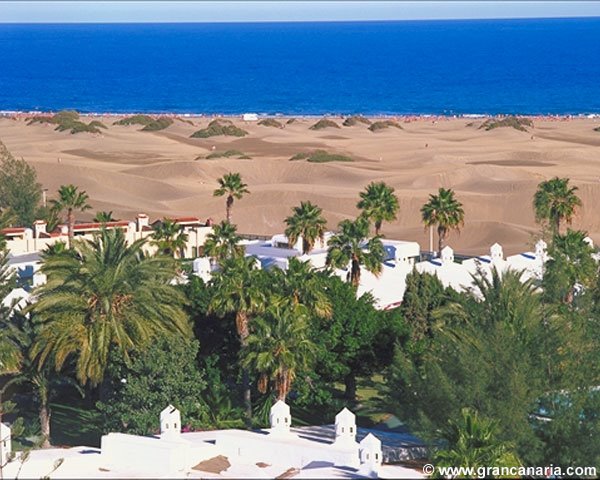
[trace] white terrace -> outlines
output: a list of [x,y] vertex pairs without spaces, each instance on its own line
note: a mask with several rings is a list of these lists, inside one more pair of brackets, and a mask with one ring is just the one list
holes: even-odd
[[[309,430],[293,428],[289,405],[279,400],[272,406],[270,414],[270,429],[250,431],[236,429],[181,433],[181,413],[170,404],[160,413],[160,435],[142,436],[119,433],[110,433],[102,437],[101,448],[81,447],[35,451],[23,462],[19,454],[3,469],[4,478],[14,478],[18,473],[21,478],[173,478],[177,477],[202,478],[285,478],[338,478],[423,478],[420,472],[396,465],[387,464],[386,459],[399,457],[386,455],[383,442],[372,433],[357,429],[354,414],[345,408],[335,417],[335,425],[330,428]],[[406,444],[388,445],[387,451],[407,450],[406,458],[424,453],[424,447],[412,436]],[[5,436],[5,452],[10,452],[10,429],[2,424],[2,431]]]

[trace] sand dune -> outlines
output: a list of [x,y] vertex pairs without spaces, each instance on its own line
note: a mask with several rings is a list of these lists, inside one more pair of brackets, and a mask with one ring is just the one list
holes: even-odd
[[[383,180],[396,188],[402,209],[398,221],[384,225],[383,232],[389,237],[419,241],[424,249],[428,247],[429,235],[421,225],[419,211],[429,194],[441,186],[454,188],[465,207],[466,224],[461,234],[451,234],[450,243],[461,253],[483,253],[496,241],[504,245],[506,254],[521,251],[531,245],[538,230],[531,207],[531,198],[538,182],[556,175],[570,177],[579,188],[584,205],[573,226],[587,230],[595,240],[600,241],[600,217],[594,209],[600,202],[600,133],[593,130],[600,122],[595,119],[537,119],[529,132],[503,128],[487,132],[477,128],[482,122],[463,119],[398,119],[404,129],[388,128],[372,134],[365,125],[317,131],[308,130],[316,119],[302,118],[282,129],[266,127],[231,119],[250,134],[245,137],[189,138],[192,133],[208,124],[209,118],[192,119],[193,125],[179,120],[162,132],[142,132],[135,126],[113,126],[114,118],[103,117],[102,121],[110,127],[101,135],[58,133],[47,125],[27,126],[23,119],[0,118],[0,138],[14,154],[27,160],[37,169],[40,180],[51,194],[63,183],[75,183],[88,192],[97,210],[112,210],[121,218],[129,218],[141,211],[154,216],[191,214],[218,220],[224,217],[224,199],[211,196],[218,177],[230,171],[240,171],[252,194],[235,203],[233,216],[242,232],[268,235],[282,230],[285,218],[301,200],[310,200],[323,207],[330,228],[335,228],[338,220],[355,216],[359,191],[369,182]],[[317,164],[304,161],[289,161],[291,155],[320,149],[353,157],[354,162]],[[209,152],[237,149],[253,158],[249,160],[229,158],[204,159]]]

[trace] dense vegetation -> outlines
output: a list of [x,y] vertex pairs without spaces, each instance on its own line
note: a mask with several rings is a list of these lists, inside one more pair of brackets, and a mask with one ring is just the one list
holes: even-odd
[[335,128],[339,129],[340,127],[337,123],[332,120],[326,119],[321,119],[314,124],[308,129],[313,130],[320,130],[328,128]]
[[391,120],[385,120],[381,121],[377,121],[373,123],[368,127],[371,132],[375,132],[383,130],[392,127],[399,129],[403,129],[401,128],[403,127],[396,122]]
[[205,156],[206,160],[207,159],[228,158],[247,159],[251,159],[251,157],[244,153],[238,150],[232,149],[231,150],[221,151],[215,151]]
[[367,125],[371,125],[372,122],[367,118],[363,116],[357,115],[346,118],[342,124],[344,126],[355,126],[360,124]]
[[114,122],[113,125],[125,126],[134,125],[138,125],[145,126],[153,122],[154,118],[148,115],[142,114],[139,114],[125,117],[120,120]]
[[277,120],[272,118],[268,118],[258,121],[258,125],[269,127],[278,128],[283,128],[283,124]]
[[[364,414],[361,382],[369,381],[376,391],[378,411],[392,412],[431,444],[430,460],[451,466],[600,465],[600,328],[600,274],[584,232],[564,228],[579,202],[567,178],[541,182],[532,204],[546,235],[550,255],[541,284],[522,280],[520,271],[475,275],[473,290],[461,293],[445,288],[435,276],[413,272],[407,278],[402,306],[390,311],[377,310],[370,294],[356,297],[362,271],[380,274],[385,256],[380,236],[370,232],[398,215],[398,202],[393,189],[383,183],[372,182],[359,197],[360,216],[340,222],[328,246],[326,268],[318,270],[297,258],[291,258],[287,270],[259,268],[255,259],[243,255],[235,225],[231,223],[233,204],[250,193],[238,172],[224,174],[214,195],[225,197],[226,219],[216,225],[204,248],[219,268],[208,283],[193,275],[186,284],[172,281],[181,276],[181,262],[176,260],[184,231],[168,218],[156,225],[149,251],[143,239],[128,246],[120,230],[104,230],[93,240],[73,240],[71,246],[45,251],[42,269],[49,281],[34,291],[37,299],[22,316],[0,306],[0,363],[4,380],[19,381],[14,397],[24,416],[27,435],[54,442],[53,406],[59,400],[72,409],[88,412],[103,431],[156,432],[158,413],[169,401],[182,410],[186,429],[263,426],[273,399],[284,399],[291,404],[297,420],[326,423],[344,404]],[[466,220],[461,204],[451,189],[441,189],[421,208],[424,225],[437,227],[441,247],[444,240]],[[326,224],[322,209],[308,201],[293,209],[285,220],[290,243],[302,239],[302,252],[310,252],[324,235]],[[87,206],[87,195],[72,185],[60,189],[60,209],[74,212]],[[6,252],[0,252],[0,294],[7,295],[15,281],[5,268]],[[335,267],[348,271],[346,280],[332,273]],[[7,411],[9,398],[2,397],[1,412]],[[359,423],[371,425],[362,415]]]
[[45,115],[34,116],[28,120],[28,126],[36,123],[56,125],[55,130],[58,131],[69,131],[73,134],[84,132],[89,133],[101,133],[101,130],[107,128],[102,122],[95,120],[87,124],[81,120],[77,111],[61,111],[51,116]]
[[161,117],[155,118],[148,115],[132,115],[132,116],[123,118],[113,123],[113,125],[142,125],[142,132],[155,132],[159,130],[163,130],[173,124],[173,119],[168,117]]
[[35,169],[22,159],[15,159],[2,142],[0,142],[0,212],[4,212],[7,223],[16,226],[30,226],[38,218],[44,214],[41,210],[42,190],[41,185],[37,180],[37,175]]
[[527,127],[533,127],[533,123],[530,119],[522,117],[509,116],[507,117],[498,119],[496,118],[491,118],[482,123],[482,125],[478,128],[488,131],[498,128],[513,128],[520,131],[527,131]]
[[316,150],[312,152],[303,152],[296,154],[290,158],[290,161],[303,160],[313,163],[343,162],[351,162],[354,160],[352,158],[344,155],[330,153],[324,150]]
[[140,125],[143,127],[140,131],[159,131],[165,129],[173,124],[173,119],[168,117],[159,117],[157,118],[142,114],[126,117],[113,123],[113,125],[120,125],[124,126],[133,125]]
[[236,126],[228,120],[217,119],[210,122],[206,128],[198,130],[191,135],[191,138],[207,138],[215,136],[229,136],[242,137],[248,134],[248,132]]

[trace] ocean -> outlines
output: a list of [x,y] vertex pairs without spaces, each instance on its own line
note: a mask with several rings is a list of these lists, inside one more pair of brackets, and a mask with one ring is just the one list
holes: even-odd
[[296,115],[347,114],[573,114],[600,113],[600,18],[563,19],[294,23],[208,24],[0,24],[0,110],[44,110],[74,109],[84,112],[154,112],[232,114],[247,112]]

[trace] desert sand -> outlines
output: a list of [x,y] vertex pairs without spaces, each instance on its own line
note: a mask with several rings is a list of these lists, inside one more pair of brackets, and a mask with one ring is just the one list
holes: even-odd
[[[397,221],[384,224],[383,233],[388,238],[418,241],[423,249],[429,249],[429,238],[420,221],[420,206],[441,186],[454,189],[465,209],[466,223],[460,234],[452,232],[448,242],[459,253],[486,253],[493,242],[500,242],[507,254],[523,251],[531,246],[539,232],[532,209],[532,196],[539,182],[557,175],[570,177],[584,203],[572,226],[586,230],[595,241],[600,241],[600,215],[594,210],[600,198],[600,132],[594,131],[600,120],[585,118],[561,119],[548,118],[534,119],[534,127],[525,132],[506,127],[487,131],[478,128],[482,119],[436,118],[399,119],[403,129],[389,128],[373,134],[365,125],[310,131],[310,127],[317,119],[302,118],[282,129],[263,126],[233,118],[234,123],[250,133],[245,137],[188,138],[193,132],[207,125],[211,118],[177,119],[169,129],[157,132],[141,132],[139,126],[112,126],[117,117],[100,117],[109,128],[99,135],[53,131],[53,126],[40,124],[28,126],[24,118],[0,118],[0,139],[15,156],[22,157],[36,168],[40,180],[51,199],[61,184],[74,183],[89,193],[94,210],[79,217],[89,219],[95,210],[112,210],[117,218],[131,219],[142,211],[153,217],[191,215],[218,221],[225,217],[224,199],[212,197],[217,178],[230,171],[241,173],[252,193],[234,204],[233,219],[243,234],[273,234],[284,230],[284,219],[301,200],[310,200],[323,208],[330,229],[335,229],[341,219],[355,217],[359,192],[370,182],[382,180],[395,187],[402,209]],[[289,160],[294,154],[320,149],[351,156],[355,162],[320,164]],[[238,149],[252,159],[205,159],[207,153]],[[329,117],[341,126],[342,118]]]

